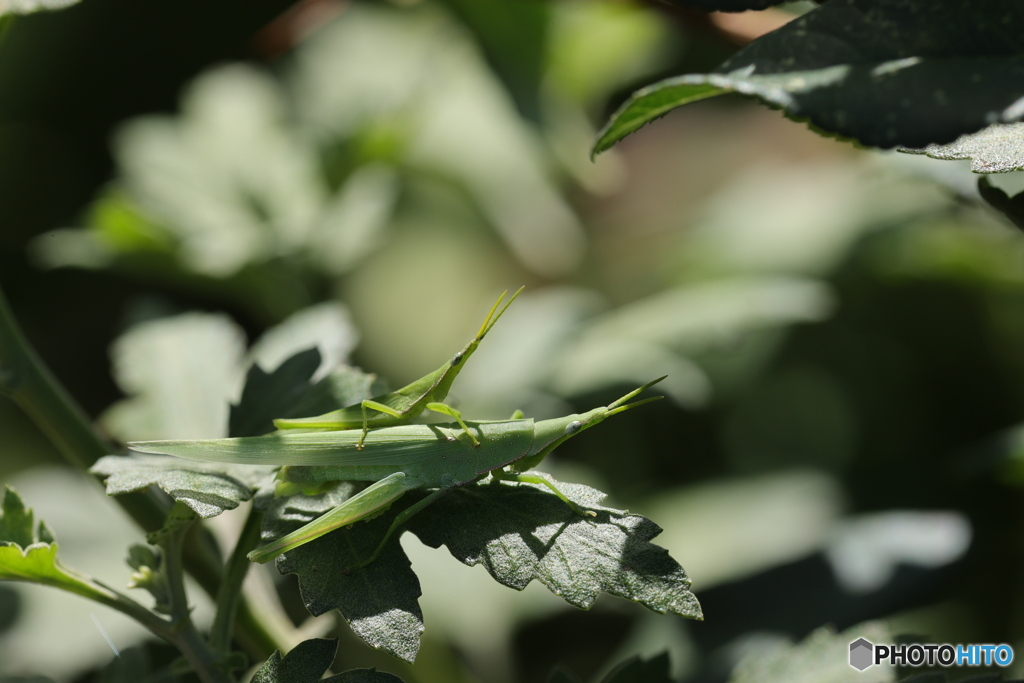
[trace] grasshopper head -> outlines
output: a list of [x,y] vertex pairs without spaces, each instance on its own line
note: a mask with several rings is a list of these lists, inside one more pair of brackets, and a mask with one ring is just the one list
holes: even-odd
[[521,287],[502,305],[503,300],[507,294],[507,290],[502,293],[489,312],[475,337],[461,350],[457,353],[443,366],[435,374],[439,376],[439,384],[445,385],[444,390],[445,395],[456,375],[461,371],[462,366],[475,351],[481,342],[497,321],[525,288]]
[[565,417],[541,421],[536,424],[535,429],[534,445],[530,454],[514,463],[513,469],[523,471],[534,467],[556,447],[570,438],[614,415],[663,398],[662,396],[651,397],[630,403],[630,400],[650,387],[664,380],[668,376],[663,376],[634,390],[608,405],[599,407],[585,413],[570,415]]

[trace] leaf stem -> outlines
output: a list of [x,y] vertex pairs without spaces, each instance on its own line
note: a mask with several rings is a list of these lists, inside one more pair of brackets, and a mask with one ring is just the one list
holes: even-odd
[[214,649],[226,654],[230,646],[234,624],[241,596],[242,585],[251,563],[247,557],[248,552],[257,546],[263,513],[252,506],[232,554],[228,561],[216,599],[216,613],[210,635],[210,644]]

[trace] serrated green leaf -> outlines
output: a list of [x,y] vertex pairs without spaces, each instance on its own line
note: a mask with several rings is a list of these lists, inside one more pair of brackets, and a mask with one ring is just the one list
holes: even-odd
[[1011,123],[1007,124],[993,124],[976,132],[962,135],[950,144],[930,144],[923,148],[900,147],[898,151],[911,154],[922,154],[934,159],[947,160],[971,160],[971,171],[982,174],[1003,173],[1024,169],[1024,123]]
[[[296,574],[305,606],[314,617],[336,608],[348,622],[354,633],[369,645],[411,662],[416,656],[423,627],[422,613],[418,604],[421,593],[419,582],[404,551],[394,537],[375,561],[368,566],[353,570],[348,569],[369,557],[376,549],[401,506],[394,507],[382,516],[326,535],[282,555],[276,562],[282,574]],[[264,538],[277,538],[310,521],[352,495],[353,485],[341,482],[334,490],[319,496],[293,496],[274,505],[265,516]],[[402,502],[412,503],[417,497],[416,492],[406,495]],[[262,495],[257,505],[267,499]]]
[[729,679],[730,683],[891,683],[895,680],[895,669],[885,665],[874,666],[862,672],[855,669],[849,665],[849,644],[861,636],[875,643],[886,643],[892,640],[885,628],[879,623],[868,622],[851,628],[837,635],[831,627],[819,628],[798,645],[779,645],[768,651],[760,650],[752,653],[738,664]]
[[588,610],[602,591],[637,602],[656,612],[702,619],[701,609],[684,569],[661,548],[648,542],[662,530],[647,518],[599,505],[605,494],[584,485],[556,483],[559,489],[580,506],[597,512],[596,518],[581,517],[553,495],[533,484],[488,483],[462,487],[452,492],[410,520],[409,529],[431,548],[445,544],[454,557],[468,565],[482,564],[498,582],[521,591],[534,579],[573,605]]
[[369,397],[374,377],[348,367],[340,368],[318,382],[310,383],[321,363],[321,355],[318,349],[311,348],[291,356],[269,374],[255,364],[250,368],[239,403],[231,407],[229,423],[229,436],[234,437],[263,435],[274,430],[273,419],[303,417],[321,414],[355,403]]
[[402,683],[401,679],[391,674],[379,672],[372,669],[358,669],[348,671],[322,680],[323,673],[333,664],[337,648],[337,639],[311,639],[298,644],[284,658],[277,651],[260,668],[252,678],[252,683]]
[[132,454],[127,456],[107,456],[96,462],[90,470],[92,474],[106,475],[106,491],[108,495],[118,495],[141,490],[156,485],[177,501],[184,503],[202,518],[209,518],[231,509],[252,498],[254,492],[262,486],[272,487],[274,474],[277,468],[272,466],[230,465],[192,461],[166,456]]
[[5,487],[2,511],[0,515],[0,580],[22,581],[52,586],[95,600],[108,601],[116,597],[112,592],[85,577],[61,565],[57,559],[58,546],[53,541],[52,532],[41,533],[46,527],[41,523],[33,534],[33,515],[31,510],[26,508],[19,495],[9,487]]
[[286,656],[282,657],[279,651],[274,653],[253,676],[252,683],[318,683],[335,658],[338,643],[337,639],[310,639],[297,644]]
[[673,680],[670,675],[670,658],[666,651],[645,660],[638,656],[634,656],[619,664],[602,679],[601,683],[672,683]]
[[1024,9],[1015,0],[991,0],[982,9],[972,0],[949,0],[939,3],[922,0],[833,0],[751,43],[711,73],[687,75],[668,79],[638,91],[614,114],[595,144],[594,154],[606,150],[623,137],[675,107],[694,101],[697,87],[712,87],[755,97],[829,133],[857,140],[866,145],[889,148],[897,146],[917,147],[946,142],[995,122],[1013,122],[1024,116],[1024,109],[1016,104],[1024,94]]

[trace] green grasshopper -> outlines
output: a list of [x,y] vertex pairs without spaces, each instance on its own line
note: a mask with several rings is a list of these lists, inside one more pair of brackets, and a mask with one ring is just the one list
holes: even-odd
[[522,291],[521,286],[498,312],[498,308],[508,291],[503,292],[490,311],[475,337],[446,363],[436,370],[400,389],[315,417],[292,419],[278,419],[273,422],[279,430],[301,429],[306,430],[346,430],[363,428],[356,447],[362,449],[370,428],[388,427],[405,424],[413,419],[426,409],[448,415],[459,423],[475,445],[480,445],[464,422],[459,411],[443,403],[454,380],[469,357],[473,354],[484,337]]
[[[633,391],[610,404],[587,412],[548,420],[518,419],[464,423],[396,426],[374,430],[362,446],[353,433],[344,431],[318,432],[278,432],[263,436],[191,441],[154,441],[129,443],[129,448],[144,453],[163,454],[204,461],[283,466],[278,478],[303,485],[340,480],[373,481],[371,485],[307,525],[249,553],[249,559],[261,564],[338,528],[378,515],[404,494],[415,489],[436,489],[398,514],[371,557],[351,568],[363,567],[375,560],[393,533],[412,516],[455,487],[471,484],[490,474],[494,479],[545,485],[579,514],[594,516],[595,512],[582,510],[543,475],[528,472],[564,441],[616,414],[663,397],[653,397],[630,403],[630,399],[665,378],[661,377]],[[474,430],[479,439],[464,438]]]

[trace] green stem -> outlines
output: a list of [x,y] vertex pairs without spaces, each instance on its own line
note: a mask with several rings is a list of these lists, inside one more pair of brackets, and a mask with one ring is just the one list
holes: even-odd
[[168,524],[175,525],[165,532],[161,531],[156,543],[163,551],[163,570],[167,580],[170,624],[174,632],[174,643],[193,667],[194,671],[204,683],[225,683],[234,680],[223,668],[223,661],[215,650],[202,638],[191,619],[184,579],[183,551],[186,537],[196,518],[195,514],[182,503],[176,503],[168,518]]
[[226,654],[230,646],[232,634],[240,600],[243,581],[251,564],[247,557],[248,552],[257,546],[259,539],[260,529],[263,513],[252,506],[233,552],[227,564],[216,600],[217,605],[215,619],[211,630],[210,639],[211,647]]

